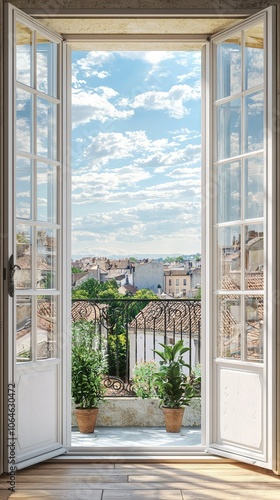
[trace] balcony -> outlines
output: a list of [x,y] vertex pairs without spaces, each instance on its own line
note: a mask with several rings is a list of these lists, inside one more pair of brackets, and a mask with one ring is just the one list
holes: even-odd
[[72,300],[72,322],[85,321],[90,322],[98,335],[106,341],[109,364],[108,372],[105,376],[104,383],[107,389],[107,397],[120,396],[124,397],[135,396],[133,385],[134,367],[140,363],[160,360],[154,350],[161,349],[160,343],[173,344],[182,338],[184,345],[191,348],[185,355],[185,361],[194,369],[200,362],[201,318],[201,301],[189,299],[171,300],[125,298],[120,300],[114,299],[98,299],[87,300]]
[[201,300],[183,299],[178,300],[140,299],[127,298],[119,300],[98,298],[94,300],[72,300],[72,322],[90,322],[100,338],[105,339],[109,362],[108,373],[104,374],[104,382],[106,389],[106,402],[100,405],[94,441],[92,435],[82,435],[76,431],[76,422],[73,410],[72,415],[72,446],[84,448],[93,446],[105,448],[109,446],[117,449],[124,442],[131,450],[136,445],[141,448],[154,447],[200,446],[200,397],[193,399],[185,414],[181,434],[171,439],[165,431],[163,415],[157,399],[148,397],[144,399],[137,397],[136,383],[134,385],[134,368],[144,363],[155,362],[160,359],[154,351],[161,348],[160,343],[172,344],[182,339],[186,347],[192,347],[185,355],[185,360],[194,370],[200,362],[201,314]]

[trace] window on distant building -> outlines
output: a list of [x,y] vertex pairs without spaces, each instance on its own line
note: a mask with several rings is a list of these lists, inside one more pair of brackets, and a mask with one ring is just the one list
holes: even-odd
[[173,285],[172,284],[172,280],[170,278],[169,280],[169,286]]
[[183,279],[183,285],[186,286],[187,284],[187,280],[185,279]]
[[176,286],[179,286],[179,279],[176,279]]

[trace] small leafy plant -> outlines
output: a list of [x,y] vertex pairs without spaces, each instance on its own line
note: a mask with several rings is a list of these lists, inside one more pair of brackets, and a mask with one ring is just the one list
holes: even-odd
[[182,355],[191,349],[183,346],[183,340],[180,340],[174,345],[159,344],[163,347],[163,351],[153,350],[161,359],[159,363],[159,369],[153,376],[153,380],[156,388],[156,392],[161,402],[161,406],[169,408],[178,408],[189,405],[192,398],[196,396],[196,392],[188,377],[184,372],[184,368],[192,369],[184,360]]
[[103,382],[103,377],[107,369],[107,356],[105,352],[105,347],[104,342],[98,335],[92,322],[84,321],[73,322],[72,329],[72,395],[76,407],[83,408],[94,408],[98,407],[99,402],[104,399],[105,389]]
[[201,391],[201,365],[199,364],[197,364],[192,370],[190,374],[189,381],[192,385],[196,391],[197,394],[195,395],[200,395]]
[[136,364],[134,368],[133,389],[137,397],[141,397],[143,399],[156,397],[157,395],[156,391],[153,377],[154,373],[158,370],[158,364],[154,361],[148,361],[142,362]]

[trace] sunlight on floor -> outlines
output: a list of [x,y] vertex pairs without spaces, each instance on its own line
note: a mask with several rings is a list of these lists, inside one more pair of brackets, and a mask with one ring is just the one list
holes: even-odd
[[74,427],[71,435],[71,446],[100,447],[149,447],[155,446],[172,447],[201,446],[201,429],[197,427],[182,427],[181,433],[167,433],[164,427],[98,427],[93,434],[82,434]]

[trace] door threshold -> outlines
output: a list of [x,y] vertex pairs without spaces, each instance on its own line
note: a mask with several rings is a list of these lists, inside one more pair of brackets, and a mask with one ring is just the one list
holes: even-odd
[[196,453],[189,453],[185,452],[182,454],[174,453],[174,455],[168,454],[163,454],[159,455],[153,454],[137,454],[133,455],[115,454],[110,453],[101,455],[90,453],[67,452],[67,453],[59,456],[48,461],[50,463],[68,463],[72,462],[87,463],[195,463],[236,463],[236,460],[221,457],[209,454],[206,452],[201,451]]

